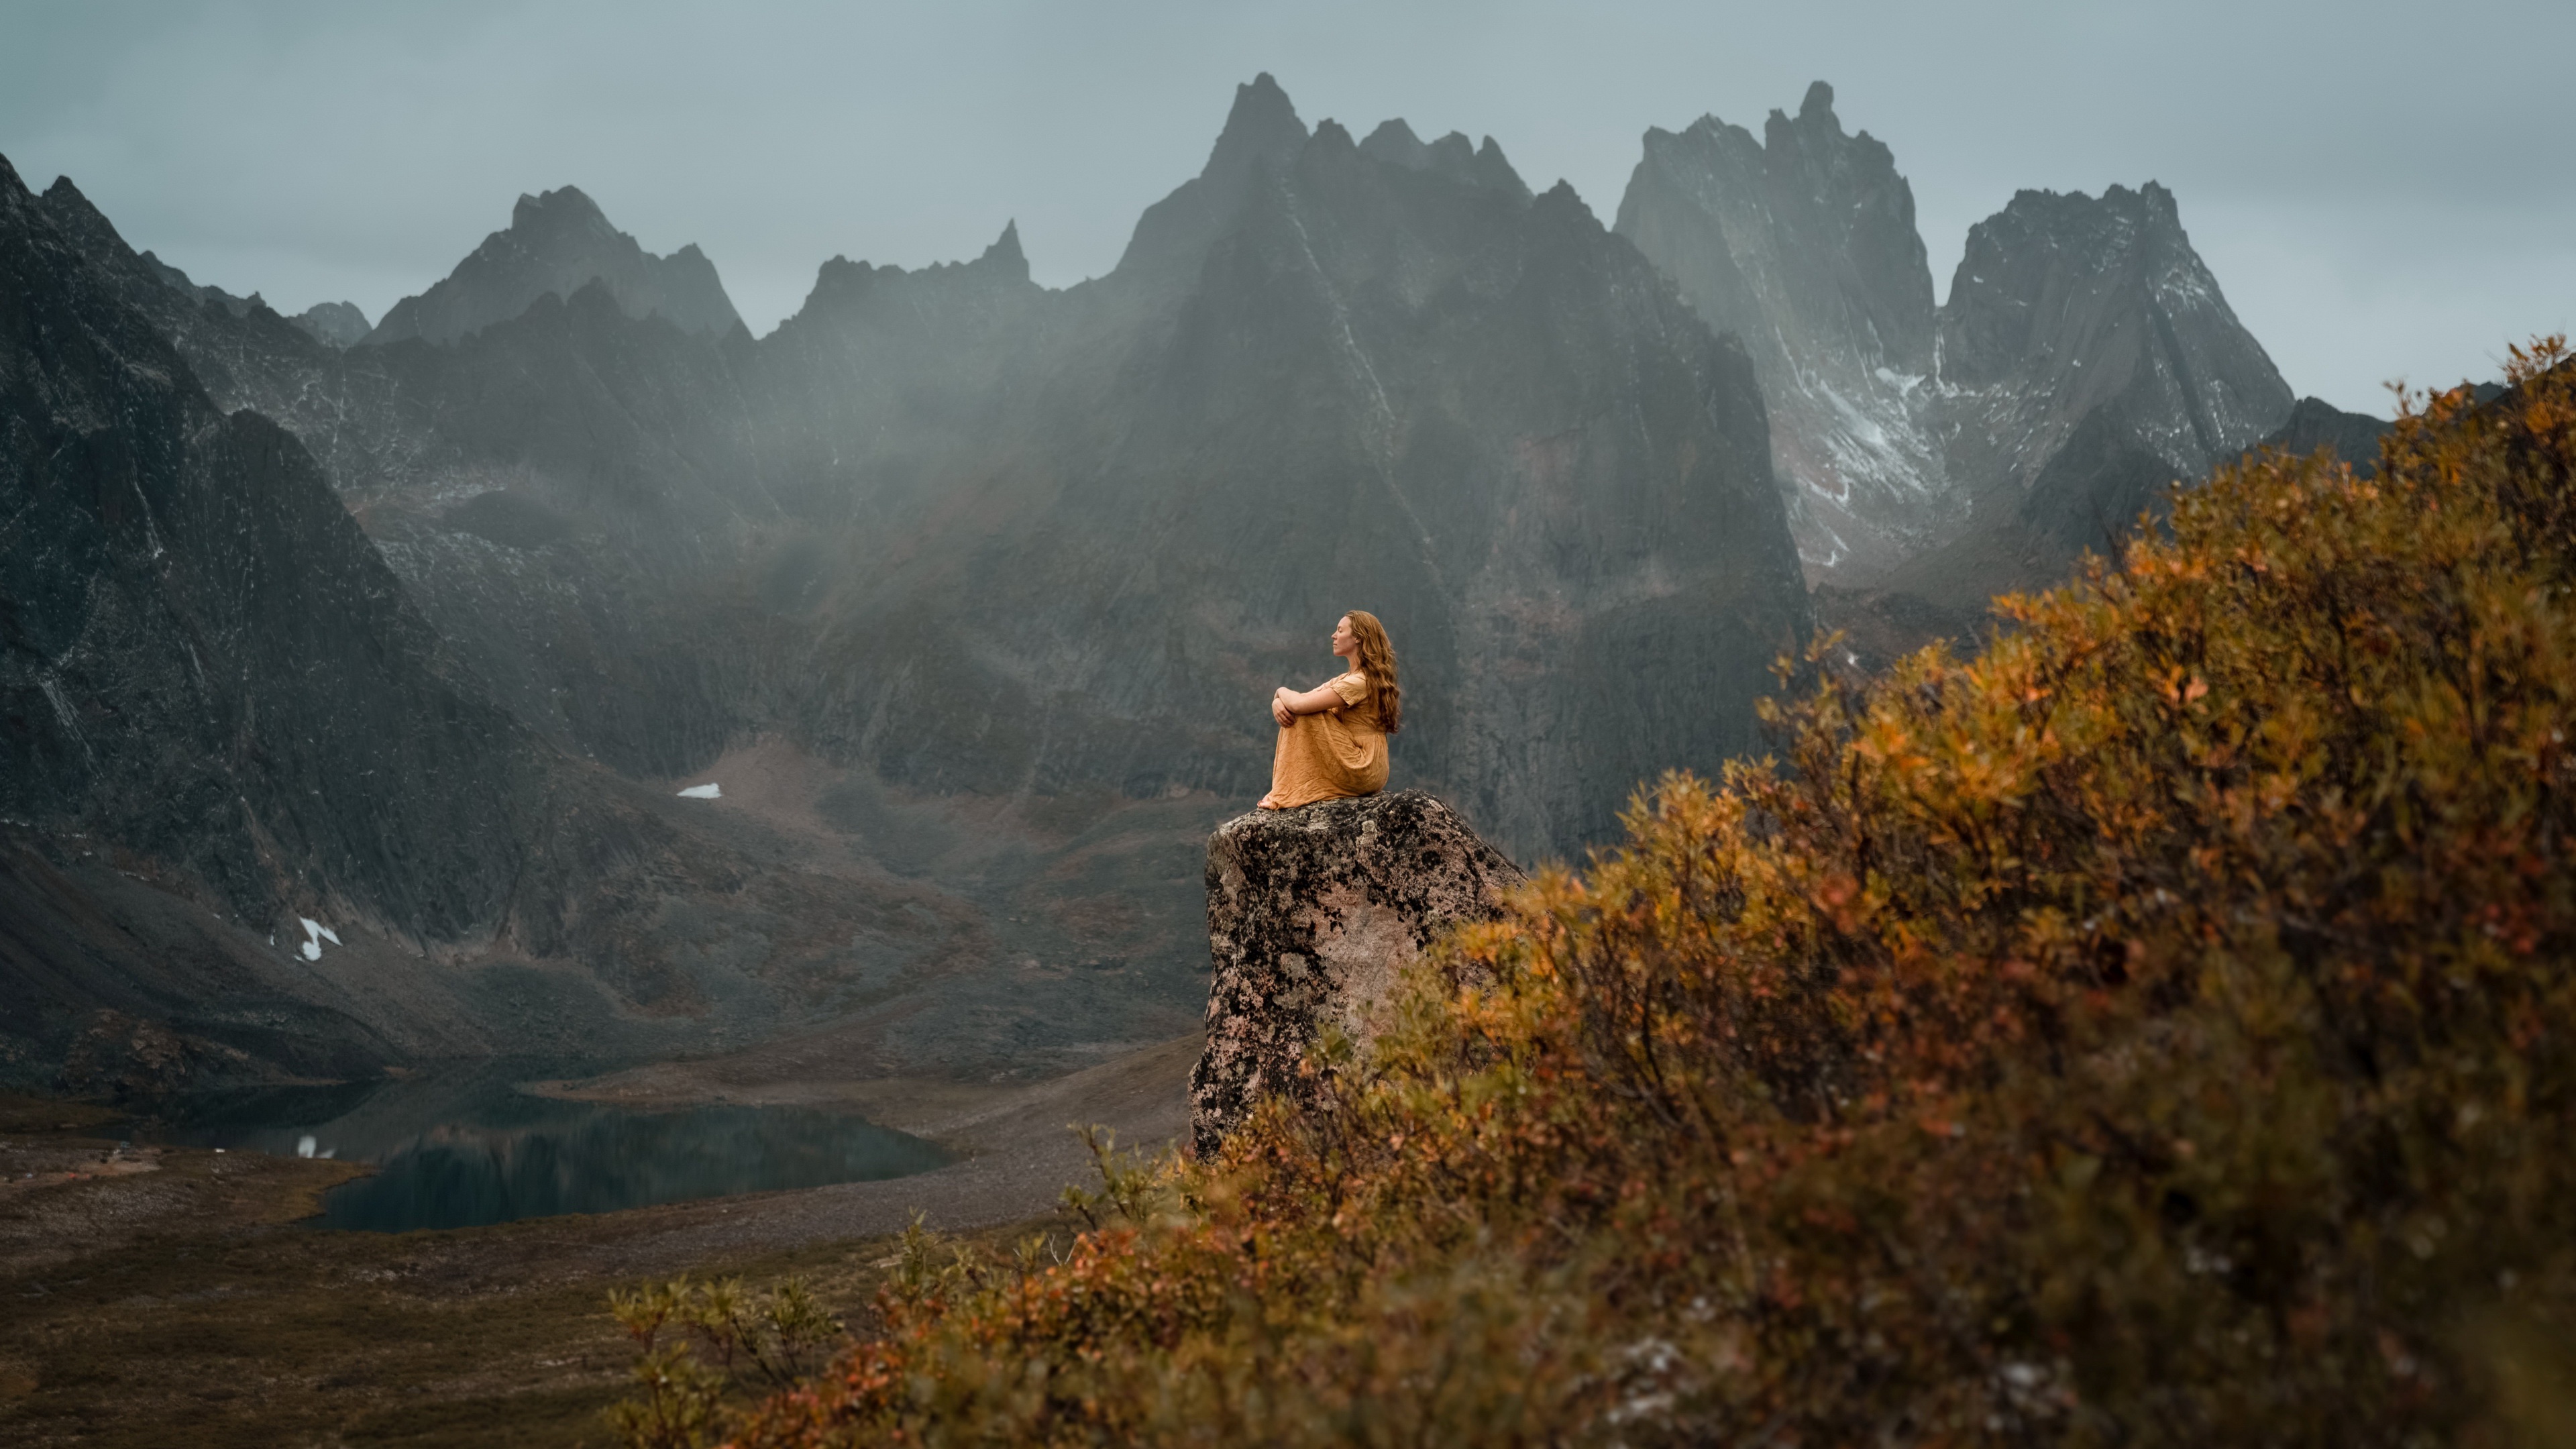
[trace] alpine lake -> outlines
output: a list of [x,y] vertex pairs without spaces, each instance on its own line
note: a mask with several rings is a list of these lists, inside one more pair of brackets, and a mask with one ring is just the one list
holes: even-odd
[[559,1063],[503,1062],[393,1080],[210,1093],[156,1100],[128,1124],[137,1141],[358,1163],[374,1170],[325,1191],[313,1227],[378,1232],[474,1227],[572,1213],[591,1214],[742,1194],[907,1176],[946,1165],[953,1155],[934,1143],[844,1113],[810,1108],[691,1105],[654,1110],[534,1095],[516,1084],[560,1071]]

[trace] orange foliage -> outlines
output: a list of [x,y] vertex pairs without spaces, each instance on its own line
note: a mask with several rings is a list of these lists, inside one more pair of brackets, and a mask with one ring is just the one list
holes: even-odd
[[1060,1266],[913,1272],[886,1305],[888,1331],[739,1427],[747,1446],[889,1443],[2396,1443],[2511,1440],[2565,1410],[2563,1343],[2576,1305],[2576,763],[2576,370],[2555,338],[2515,355],[2512,392],[2484,408],[2453,392],[2400,419],[2371,482],[2329,458],[2254,457],[2177,498],[2170,526],[2063,590],[1997,603],[2011,625],[1974,660],[1931,649],[1876,681],[1833,679],[1775,715],[1783,756],[1708,783],[1674,776],[1634,805],[1623,851],[1534,881],[1504,921],[1459,931],[1412,976],[1401,1023],[1363,1059],[1333,1047],[1319,1110],[1263,1112],[1215,1160],[1113,1184],[1123,1208]]

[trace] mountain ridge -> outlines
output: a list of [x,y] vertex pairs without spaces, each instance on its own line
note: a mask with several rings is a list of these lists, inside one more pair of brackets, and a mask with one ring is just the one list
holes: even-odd
[[2155,182],[2093,195],[2026,190],[1972,229],[1946,298],[1936,305],[1909,187],[1883,142],[1842,131],[1828,83],[1810,85],[1795,119],[1772,110],[1761,139],[1710,116],[1679,134],[1651,129],[1622,204],[1619,227],[1675,279],[1712,326],[1748,338],[1774,422],[1774,449],[1811,583],[1923,593],[1939,610],[1976,610],[1985,596],[2061,576],[2081,551],[2116,538],[2172,479],[2192,480],[2277,428],[2290,414],[2291,393],[2188,242],[2173,195]]
[[521,313],[539,297],[550,293],[565,300],[593,280],[601,283],[631,317],[663,316],[684,331],[722,335],[743,325],[712,264],[693,242],[666,256],[654,255],[609,223],[595,202],[575,186],[519,196],[508,228],[491,233],[450,274],[421,293],[398,300],[360,343],[375,347],[411,338],[444,344]]

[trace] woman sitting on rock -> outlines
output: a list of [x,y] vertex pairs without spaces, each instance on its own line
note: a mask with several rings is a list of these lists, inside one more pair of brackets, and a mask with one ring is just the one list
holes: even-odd
[[1301,695],[1283,686],[1275,692],[1271,711],[1280,728],[1275,749],[1272,786],[1259,803],[1264,809],[1289,809],[1326,799],[1370,795],[1383,789],[1388,779],[1388,736],[1400,729],[1401,697],[1395,657],[1386,631],[1374,614],[1353,610],[1340,619],[1331,639],[1332,652],[1349,663],[1350,670]]

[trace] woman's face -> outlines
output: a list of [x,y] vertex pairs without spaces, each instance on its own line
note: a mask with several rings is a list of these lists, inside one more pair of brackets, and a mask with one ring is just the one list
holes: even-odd
[[1335,655],[1341,657],[1355,657],[1355,642],[1353,628],[1349,618],[1345,616],[1338,621],[1332,637],[1332,650]]

